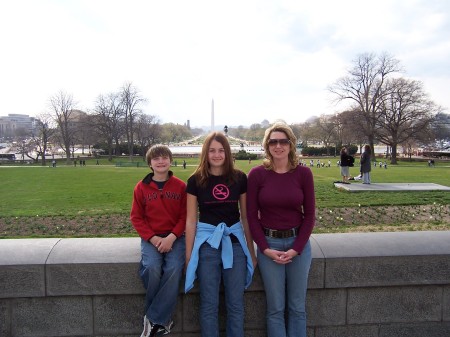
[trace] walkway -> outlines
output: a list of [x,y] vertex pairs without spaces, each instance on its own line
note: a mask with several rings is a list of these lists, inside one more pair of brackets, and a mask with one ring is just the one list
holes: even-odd
[[376,191],[435,191],[439,190],[446,191],[450,191],[450,187],[433,183],[380,183],[364,184],[357,182],[352,182],[351,184],[335,183],[334,184],[335,187],[351,192]]

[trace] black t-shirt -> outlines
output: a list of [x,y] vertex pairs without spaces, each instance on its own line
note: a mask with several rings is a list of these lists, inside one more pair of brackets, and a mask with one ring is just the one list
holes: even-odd
[[247,192],[247,175],[238,170],[237,180],[235,183],[227,184],[223,176],[210,176],[206,187],[202,188],[197,185],[195,177],[191,176],[187,182],[186,192],[197,197],[199,208],[199,221],[216,226],[223,221],[229,227],[240,221],[239,202],[240,195]]

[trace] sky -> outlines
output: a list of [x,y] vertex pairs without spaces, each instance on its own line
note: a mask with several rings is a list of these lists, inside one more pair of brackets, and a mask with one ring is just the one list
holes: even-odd
[[161,123],[185,124],[189,119],[191,127],[210,126],[212,101],[214,100],[214,125],[243,126],[280,119],[290,123],[301,123],[311,117],[340,112],[346,108],[345,103],[336,105],[327,88],[346,74],[355,59],[363,53],[390,54],[400,62],[404,77],[421,81],[432,100],[446,109],[450,107],[450,0],[379,0],[375,1],[331,0],[302,1],[298,0],[160,0],[0,0],[0,116],[11,114],[39,115],[49,111],[49,99],[61,91],[73,96],[78,108],[85,111],[93,111],[98,96],[120,91],[124,84],[131,83],[147,101],[142,107],[143,112],[157,117]]

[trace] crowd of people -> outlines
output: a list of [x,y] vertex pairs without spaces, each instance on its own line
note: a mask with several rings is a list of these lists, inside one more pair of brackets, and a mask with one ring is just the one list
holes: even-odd
[[251,169],[248,175],[235,168],[228,139],[223,133],[215,132],[208,135],[203,145],[198,166],[186,183],[175,177],[170,169],[172,154],[168,146],[156,145],[147,150],[146,159],[151,170],[134,188],[130,220],[141,239],[141,257],[139,273],[146,291],[144,308],[142,337],[169,335],[173,326],[173,316],[184,271],[185,275],[184,292],[189,292],[197,281],[200,294],[199,320],[202,337],[219,337],[219,291],[223,288],[226,308],[226,336],[244,337],[244,292],[251,284],[254,271],[258,265],[264,285],[267,306],[266,319],[268,337],[306,337],[306,296],[308,275],[311,263],[311,251],[310,238],[315,222],[315,200],[313,176],[310,168],[300,163],[296,154],[297,139],[290,127],[283,123],[277,123],[266,130],[263,142],[265,158],[262,164]]

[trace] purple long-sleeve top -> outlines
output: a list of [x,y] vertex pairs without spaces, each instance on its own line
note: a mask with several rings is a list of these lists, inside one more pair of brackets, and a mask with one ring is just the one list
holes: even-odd
[[262,228],[268,228],[278,230],[286,230],[299,227],[298,235],[294,243],[292,248],[300,254],[309,239],[315,223],[315,197],[313,176],[311,170],[305,166],[298,166],[293,170],[286,173],[280,174],[261,166],[256,166],[248,173],[247,200],[247,213],[249,226],[254,240],[262,252],[269,247]]

